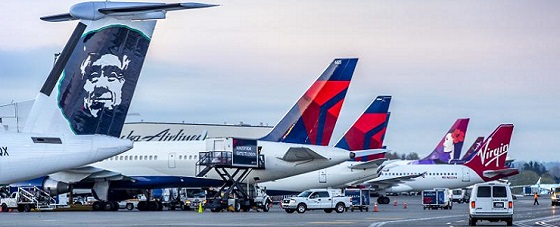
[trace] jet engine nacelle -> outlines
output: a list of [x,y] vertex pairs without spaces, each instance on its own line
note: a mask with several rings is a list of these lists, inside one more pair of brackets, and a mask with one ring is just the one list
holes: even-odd
[[66,183],[50,179],[46,179],[43,183],[43,190],[44,190],[50,193],[50,195],[56,195],[66,193],[70,191],[70,185]]

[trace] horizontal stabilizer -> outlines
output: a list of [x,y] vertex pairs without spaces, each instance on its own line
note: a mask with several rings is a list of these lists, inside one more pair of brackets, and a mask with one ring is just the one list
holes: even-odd
[[39,18],[44,21],[53,22],[61,22],[66,21],[77,20],[80,18],[73,17],[70,13],[66,13],[64,14],[60,14],[48,16],[43,17]]
[[112,16],[125,17],[132,20],[164,19],[167,12],[176,10],[193,9],[204,8],[218,6],[218,5],[195,3],[174,3],[170,4],[160,3],[121,2],[83,2],[72,6],[69,13],[55,15],[42,17],[39,19],[50,22],[59,22],[73,20],[89,20],[93,21],[101,19],[107,16]]
[[351,166],[350,168],[353,169],[365,169],[378,168],[383,162],[387,160],[386,158],[382,158],[374,160],[373,160],[366,162],[359,163]]
[[497,176],[501,176],[505,177],[517,174],[519,171],[518,169],[514,168],[506,168],[508,169],[493,170],[489,170],[483,171],[483,176],[488,178],[492,178]]
[[309,148],[303,147],[290,147],[287,152],[286,152],[282,158],[278,158],[280,159],[287,162],[312,161],[312,160],[321,159],[327,159]]

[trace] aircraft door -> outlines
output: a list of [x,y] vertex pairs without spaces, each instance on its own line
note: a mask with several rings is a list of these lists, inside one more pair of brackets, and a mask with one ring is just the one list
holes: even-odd
[[468,168],[467,167],[463,167],[462,170],[462,182],[470,182],[470,172]]
[[176,153],[174,152],[170,153],[168,155],[168,167],[170,168],[174,168],[176,167],[175,160]]
[[319,172],[319,183],[327,183],[327,176],[326,169],[321,169]]

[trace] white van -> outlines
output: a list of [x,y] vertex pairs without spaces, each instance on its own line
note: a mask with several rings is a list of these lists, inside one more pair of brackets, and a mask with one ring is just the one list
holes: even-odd
[[492,222],[505,221],[508,226],[512,226],[514,209],[513,204],[513,199],[511,191],[508,184],[491,182],[489,183],[482,183],[474,185],[471,194],[469,202],[469,225],[474,226],[478,220],[487,220]]

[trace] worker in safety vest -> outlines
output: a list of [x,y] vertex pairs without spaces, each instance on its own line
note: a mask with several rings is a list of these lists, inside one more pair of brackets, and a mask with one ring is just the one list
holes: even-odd
[[538,201],[539,194],[538,196],[537,192],[535,192],[534,195],[534,204],[532,205],[540,205]]

